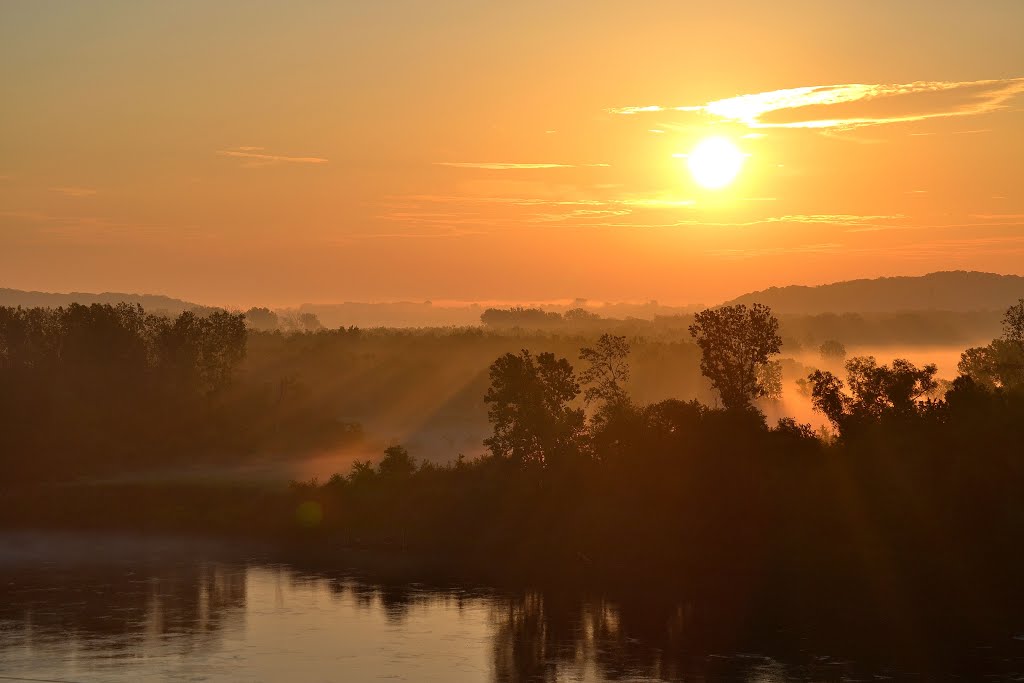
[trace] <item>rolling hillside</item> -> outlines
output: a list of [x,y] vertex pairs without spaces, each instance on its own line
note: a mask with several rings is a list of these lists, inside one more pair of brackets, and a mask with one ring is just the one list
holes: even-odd
[[818,286],[798,286],[774,287],[740,296],[725,304],[751,304],[756,302],[768,305],[777,313],[795,313],[814,314],[821,313],[927,311],[971,311],[1002,310],[1024,297],[1024,277],[980,272],[956,271],[943,271],[915,277],[911,276],[853,280]]
[[173,315],[188,310],[206,308],[200,305],[162,295],[119,293],[114,292],[94,293],[71,292],[67,293],[54,293],[0,288],[0,306],[45,307],[65,306],[71,303],[89,305],[94,303],[113,304],[123,302],[142,305],[148,312],[162,312]]

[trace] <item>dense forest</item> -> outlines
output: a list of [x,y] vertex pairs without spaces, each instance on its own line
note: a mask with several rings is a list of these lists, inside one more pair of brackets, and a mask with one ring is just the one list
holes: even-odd
[[[586,334],[486,330],[479,328],[370,329],[346,328],[286,332],[253,329],[246,314],[184,312],[175,317],[150,314],[135,305],[74,305],[52,309],[0,308],[0,421],[7,446],[1,454],[8,481],[48,479],[66,480],[89,475],[109,475],[188,466],[213,467],[271,454],[300,457],[315,450],[332,449],[368,456],[396,438],[436,460],[450,460],[460,453],[479,454],[487,429],[486,409],[480,399],[487,387],[487,365],[502,353],[541,343],[562,354],[575,354]],[[710,389],[698,371],[699,350],[690,342],[637,339],[631,390],[646,401],[674,394],[711,399]]]

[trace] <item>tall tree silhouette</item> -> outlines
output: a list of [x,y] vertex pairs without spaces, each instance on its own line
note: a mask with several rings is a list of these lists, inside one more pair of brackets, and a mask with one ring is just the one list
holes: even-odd
[[967,376],[980,385],[991,388],[998,387],[1010,389],[1024,388],[1024,298],[1009,308],[1003,318],[1003,334],[991,342],[988,346],[969,348],[962,353],[958,368],[961,374]]
[[584,398],[588,404],[599,401],[605,404],[613,404],[625,401],[627,397],[625,386],[629,379],[629,368],[627,359],[630,349],[625,336],[616,336],[605,333],[599,338],[594,346],[581,348],[579,357],[589,365],[580,373],[580,383],[587,386],[584,392]]
[[576,451],[584,422],[583,410],[569,405],[581,392],[571,364],[564,358],[557,359],[553,353],[541,353],[535,357],[526,349],[517,354],[508,353],[497,359],[490,367],[491,384],[484,399],[488,407],[488,417],[494,428],[493,435],[484,442],[495,455],[514,459],[524,464],[550,464],[555,459],[568,457]]
[[745,408],[756,398],[767,395],[768,389],[762,381],[764,369],[772,356],[780,352],[782,340],[778,333],[778,321],[767,306],[755,304],[750,308],[742,304],[705,310],[697,314],[689,330],[702,351],[701,370],[718,391],[726,408]]

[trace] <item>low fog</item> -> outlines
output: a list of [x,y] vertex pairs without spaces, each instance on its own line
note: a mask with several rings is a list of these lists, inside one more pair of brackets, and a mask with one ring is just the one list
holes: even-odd
[[[550,352],[583,370],[579,352],[605,334],[624,336],[630,348],[628,394],[639,406],[674,398],[717,406],[720,399],[700,370],[701,353],[687,330],[694,320],[693,311],[649,304],[615,306],[578,300],[542,307],[435,306],[431,304],[354,304],[286,309],[254,307],[242,312],[192,308],[172,315],[166,307],[171,300],[150,298],[146,302],[162,306],[148,312],[130,306],[114,314],[160,337],[191,314],[197,322],[216,319],[232,324],[240,348],[229,380],[218,390],[219,434],[188,427],[191,414],[202,425],[205,402],[200,393],[176,393],[166,411],[182,417],[182,426],[152,424],[150,417],[136,420],[136,443],[160,443],[162,448],[134,455],[109,437],[101,416],[80,417],[82,433],[62,433],[69,443],[47,443],[40,427],[24,447],[72,453],[94,447],[103,471],[87,473],[98,480],[239,479],[267,481],[325,479],[336,473],[347,473],[355,461],[379,461],[385,448],[401,444],[417,460],[441,464],[484,455],[484,441],[492,432],[483,398],[489,385],[489,367],[503,353]],[[986,343],[999,333],[1001,311],[906,311],[902,312],[788,314],[778,315],[782,340],[780,397],[756,402],[771,424],[788,416],[821,432],[827,421],[812,409],[807,387],[797,384],[816,368],[844,376],[844,359],[870,355],[883,364],[902,357],[918,365],[937,364],[937,379],[953,380],[962,350]],[[123,374],[127,383],[154,370],[125,368],[124,354],[137,351],[109,349],[101,342],[107,356],[85,364],[80,381],[101,391],[95,406],[140,403],[110,387],[89,385],[95,372]],[[423,321],[455,312],[461,324],[444,326],[387,324],[405,321]],[[839,343],[846,353],[825,359],[819,349],[824,342]],[[73,472],[90,458],[59,458]],[[143,356],[167,352],[153,346]]]

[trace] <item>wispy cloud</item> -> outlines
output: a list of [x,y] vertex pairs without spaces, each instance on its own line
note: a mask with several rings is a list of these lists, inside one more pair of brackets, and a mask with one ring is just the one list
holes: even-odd
[[887,231],[929,231],[986,228],[999,228],[1003,227],[1016,228],[1024,227],[1024,215],[998,215],[990,214],[972,216],[983,220],[977,221],[964,221],[940,223],[923,223],[896,225],[878,224],[855,224],[844,231],[848,233],[857,233]]
[[29,210],[25,211],[0,211],[0,229],[14,228],[33,239],[54,239],[76,243],[91,244],[115,242],[158,240],[171,238],[176,239],[207,239],[211,234],[194,225],[149,223],[145,222],[127,222],[112,220],[97,216],[61,215]]
[[501,204],[528,207],[569,207],[573,206],[592,207],[625,206],[645,208],[678,208],[694,206],[695,200],[689,199],[654,197],[626,197],[618,199],[554,199],[515,197],[435,195],[407,195],[396,199],[415,202],[470,204]]
[[345,235],[335,240],[339,244],[345,244],[357,241],[384,239],[434,239],[457,238],[486,234],[483,230],[448,225],[436,226],[426,225],[415,231],[354,233]]
[[455,203],[462,204],[507,204],[519,206],[580,206],[603,205],[605,201],[593,199],[556,200],[538,198],[512,197],[483,196],[433,195],[421,195],[392,196],[393,199],[405,202]]
[[80,198],[96,195],[98,190],[91,188],[72,186],[49,187],[51,191],[70,197]]
[[979,254],[996,254],[1003,255],[1024,253],[1024,236],[1018,235],[1009,236],[973,237],[958,239],[945,239],[886,248],[887,255],[906,259],[961,258]]
[[[957,135],[978,134],[992,132],[992,129],[973,129],[969,130],[948,131],[944,134]],[[915,137],[922,137],[940,135],[941,133],[933,131],[931,132],[917,132],[909,133],[910,136]]]
[[266,153],[263,147],[243,146],[225,150],[217,150],[217,155],[244,159],[252,162],[246,165],[257,166],[281,163],[304,164],[324,164],[329,162],[327,158],[317,157],[291,156]]
[[536,223],[561,222],[581,218],[590,218],[604,216],[623,216],[628,215],[633,212],[627,209],[576,209],[559,213],[545,213],[537,214],[527,219],[527,222]]
[[1018,221],[1024,221],[1024,214],[1020,213],[1006,214],[1008,213],[979,213],[977,214],[971,214],[972,217],[987,220],[997,220],[1001,221],[1005,220]]
[[900,215],[863,215],[841,214],[791,214],[775,217],[765,218],[762,222],[809,223],[821,223],[839,225],[859,225],[881,221],[896,220],[904,217]]
[[632,115],[647,113],[680,112],[701,113],[756,129],[785,128],[834,129],[982,114],[1004,108],[1010,100],[1024,92],[1024,78],[973,81],[921,81],[903,84],[848,84],[809,86],[742,95],[697,105],[667,107],[655,105],[622,107],[608,110],[613,114]]
[[743,228],[777,224],[792,224],[796,223],[817,224],[836,226],[853,226],[843,231],[850,232],[877,230],[894,227],[889,223],[879,221],[890,221],[905,218],[900,215],[863,215],[841,214],[788,214],[779,216],[771,216],[744,221],[711,221],[700,218],[692,218],[654,223],[605,222],[585,224],[595,227],[648,228],[710,227],[723,228]]
[[774,256],[790,254],[818,254],[833,253],[846,250],[845,245],[837,243],[818,243],[814,244],[744,249],[720,249],[707,251],[708,256],[731,259],[743,259],[768,256]]
[[534,163],[479,162],[435,162],[434,165],[460,168],[494,170],[520,170],[543,169],[573,168],[586,167],[608,167],[611,165],[605,163],[591,164]]
[[651,209],[668,209],[693,207],[697,202],[692,199],[667,198],[663,197],[635,197],[616,200],[608,203],[619,204],[632,207]]

